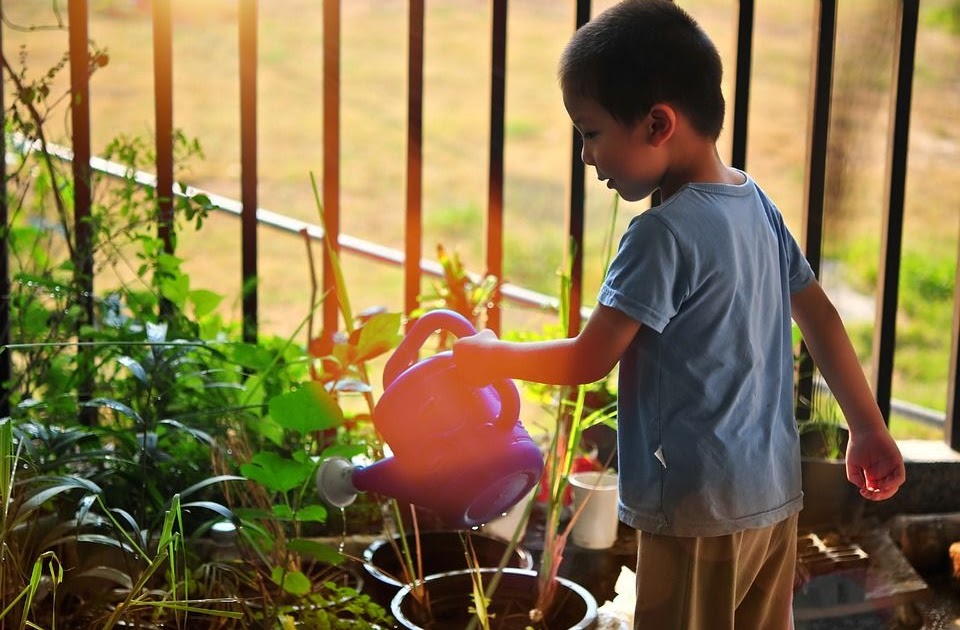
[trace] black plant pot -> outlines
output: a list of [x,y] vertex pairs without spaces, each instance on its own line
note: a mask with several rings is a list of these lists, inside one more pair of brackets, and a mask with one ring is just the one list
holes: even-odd
[[[491,629],[496,630],[556,629],[573,630],[587,630],[597,627],[597,604],[593,596],[581,586],[565,578],[556,578],[558,582],[555,599],[543,620],[532,621],[530,611],[535,608],[538,589],[538,579],[535,571],[509,568],[503,570],[500,582],[490,601],[488,611],[491,615]],[[415,630],[442,630],[467,628],[473,615],[471,609],[475,606],[472,596],[472,570],[462,570],[453,572],[428,576],[424,581],[430,603],[429,613],[412,597],[410,586],[406,586],[399,591],[391,603],[391,612],[401,628]],[[485,587],[494,576],[497,569],[479,569]]]
[[[460,570],[468,568],[461,534],[469,536],[480,567],[498,567],[508,547],[508,542],[475,531],[438,530],[420,532],[420,551],[424,576]],[[364,592],[374,601],[387,608],[402,585],[403,565],[395,547],[388,539],[382,538],[374,541],[364,551],[364,568],[367,575]],[[517,545],[506,566],[515,568],[532,569],[533,558],[529,551]],[[411,533],[406,536],[408,548],[416,558],[416,537]],[[399,536],[393,540],[399,542]]]

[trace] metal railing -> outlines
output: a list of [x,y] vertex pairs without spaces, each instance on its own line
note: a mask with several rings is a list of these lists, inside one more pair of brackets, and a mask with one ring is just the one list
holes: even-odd
[[[403,253],[340,234],[340,0],[327,0],[323,7],[323,145],[322,198],[326,223],[334,246],[404,268],[404,311],[414,311],[422,275],[437,273],[438,269],[422,257],[422,161],[424,0],[409,0],[405,236]],[[902,252],[907,154],[920,0],[897,0],[898,11],[892,98],[892,122],[888,142],[881,259],[874,343],[873,387],[882,412],[888,419],[893,406],[892,389],[899,274]],[[262,209],[258,204],[257,139],[257,0],[238,0],[241,143],[241,198],[238,202],[213,195],[216,204],[241,218],[241,272],[244,286],[257,286],[258,222],[320,236],[319,228]],[[830,113],[835,63],[838,0],[815,0],[815,43],[811,85],[802,241],[809,261],[818,275],[821,269]],[[487,191],[484,272],[502,278],[504,226],[503,194],[507,0],[492,0],[489,129],[489,170]],[[101,166],[90,151],[90,120],[87,66],[89,10],[87,0],[69,0],[69,29],[72,101],[71,111],[73,171],[76,193],[74,210],[78,252],[89,252],[90,246],[85,220],[90,214],[90,168]],[[156,175],[142,175],[155,184],[160,202],[161,234],[170,234],[174,193],[172,135],[172,24],[169,0],[153,0],[153,32],[156,151]],[[731,165],[746,169],[755,0],[739,0],[737,22]],[[571,130],[566,233],[576,245],[571,266],[571,335],[580,329],[582,314],[582,244],[584,237],[584,174],[579,136]],[[960,417],[960,343],[960,294],[958,290],[952,329],[947,409],[943,423],[947,443],[960,450],[960,433],[953,431],[954,419]],[[5,242],[0,245],[0,344],[8,343],[9,272]],[[547,297],[506,284],[489,314],[488,326],[500,329],[499,300],[511,298],[541,305],[554,303]],[[245,338],[256,338],[258,309],[257,291],[244,292],[242,312]],[[572,0],[576,4],[571,31],[590,19],[591,0]],[[334,298],[323,303],[324,329],[336,329],[339,309]],[[333,271],[325,252],[322,279],[325,289],[334,286]],[[0,383],[10,375],[9,352],[0,355]],[[808,397],[814,383],[809,377],[800,382],[801,395]],[[91,256],[80,259],[80,274],[93,269]],[[0,218],[6,226],[7,208],[0,204]],[[92,322],[92,304],[85,305]]]

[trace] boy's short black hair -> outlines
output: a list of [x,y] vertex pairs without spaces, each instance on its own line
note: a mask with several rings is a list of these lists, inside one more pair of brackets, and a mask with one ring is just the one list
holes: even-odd
[[669,103],[685,114],[698,132],[713,139],[718,137],[723,125],[725,104],[721,89],[722,65],[717,48],[692,17],[669,0],[625,0],[602,13],[579,29],[567,45],[561,58],[559,69],[561,87],[565,92],[595,100],[620,122],[629,125],[643,118],[656,103]]

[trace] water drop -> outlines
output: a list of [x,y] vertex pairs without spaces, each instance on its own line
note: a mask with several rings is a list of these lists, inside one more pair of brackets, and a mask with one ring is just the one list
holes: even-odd
[[340,508],[342,527],[341,535],[341,539],[338,548],[338,552],[342,554],[344,550],[346,541],[347,534],[347,530],[345,512],[345,507],[341,506]]

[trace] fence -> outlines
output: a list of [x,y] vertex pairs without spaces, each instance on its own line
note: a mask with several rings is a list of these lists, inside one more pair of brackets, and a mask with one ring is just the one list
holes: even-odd
[[[422,274],[436,271],[422,264],[422,173],[424,0],[410,0],[408,52],[406,190],[404,250],[401,254],[366,244],[340,232],[340,0],[329,0],[323,4],[323,144],[322,201],[333,246],[354,250],[404,268],[404,307],[408,313],[415,308]],[[902,251],[909,131],[920,0],[898,0],[896,55],[892,89],[892,115],[887,154],[883,236],[874,339],[873,387],[881,410],[888,419],[891,413],[898,288]],[[821,268],[830,117],[835,64],[838,0],[815,1],[815,25],[802,242],[811,265],[818,274]],[[257,275],[257,221],[271,220],[283,225],[286,219],[259,208],[257,158],[258,0],[238,0],[241,154],[241,197],[239,204],[225,200],[221,206],[237,213],[242,223],[241,260],[243,286],[255,286]],[[502,277],[504,227],[504,129],[508,0],[492,0],[488,172],[484,272]],[[74,211],[79,252],[90,251],[84,219],[90,214],[90,169],[99,165],[91,153],[88,73],[88,1],[68,0],[72,105],[71,110],[72,140],[71,157],[76,194]],[[172,44],[172,26],[170,0],[152,2],[156,139],[156,186],[161,212],[160,234],[169,244],[174,193]],[[737,22],[731,165],[746,168],[752,59],[754,52],[755,0],[741,0],[737,8]],[[575,244],[584,242],[584,172],[579,135],[570,130],[568,235]],[[952,335],[945,436],[952,448],[960,450],[960,435],[952,430],[960,409],[957,393],[960,382],[960,291],[956,292]],[[9,269],[5,238],[0,243],[0,344],[9,343]],[[581,326],[582,288],[582,247],[576,247],[571,266],[571,335]],[[257,335],[258,292],[249,290],[243,297],[244,336],[250,340]],[[514,287],[506,287],[489,313],[488,326],[500,330],[499,300],[506,298],[541,302],[548,299]],[[335,299],[326,299],[323,306],[324,329],[337,327],[338,307]],[[575,0],[575,28],[587,21],[591,13],[590,0]],[[0,354],[0,383],[8,380],[11,368],[9,353]],[[92,279],[92,256],[79,260],[78,276]],[[325,259],[322,279],[325,289],[334,286],[333,268]],[[808,377],[800,383],[801,394],[808,397],[814,383]],[[0,206],[0,219],[7,225],[6,199]],[[316,239],[323,235],[314,225],[307,231]],[[87,318],[93,320],[93,301],[87,301]]]

